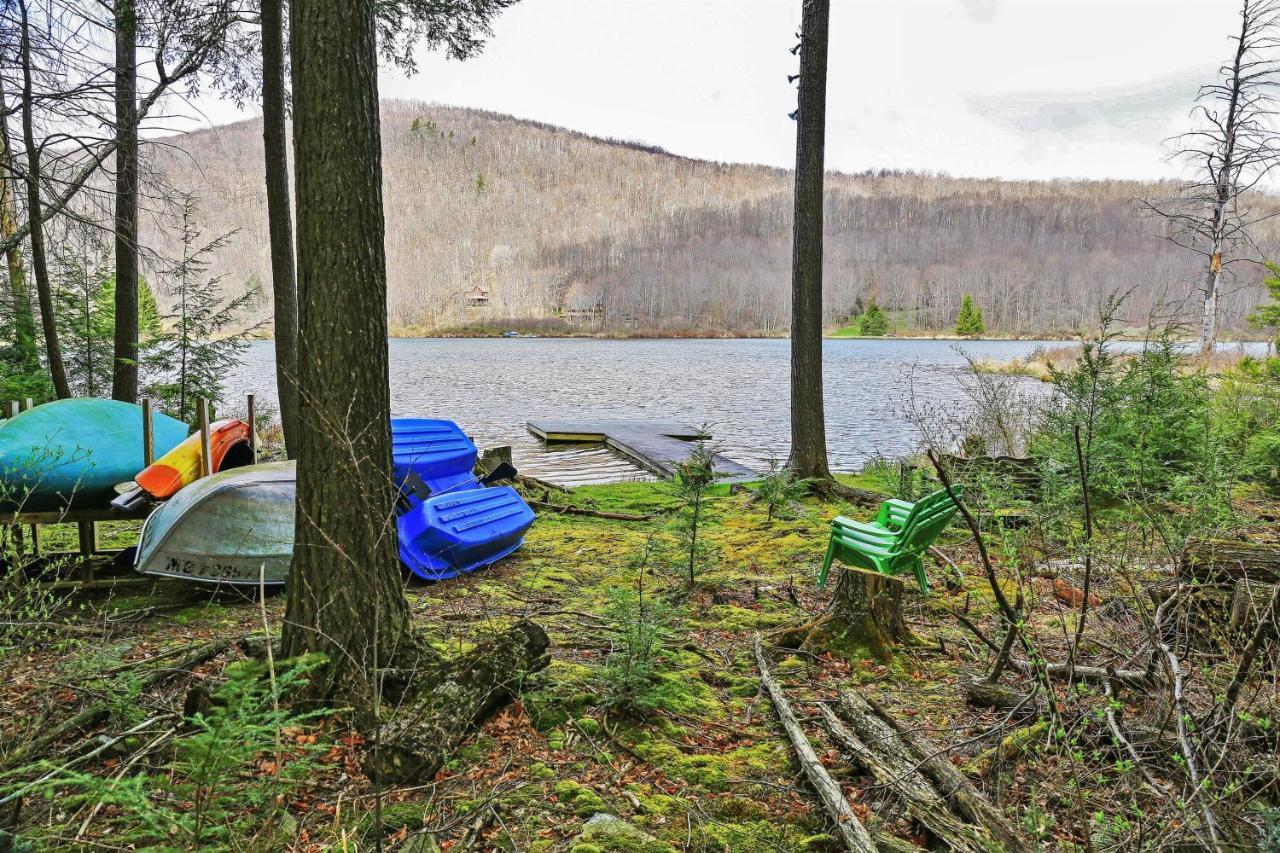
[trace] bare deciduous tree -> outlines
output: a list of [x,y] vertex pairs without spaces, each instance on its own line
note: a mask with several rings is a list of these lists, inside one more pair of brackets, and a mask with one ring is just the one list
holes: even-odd
[[1177,138],[1176,158],[1188,165],[1192,177],[1171,197],[1142,200],[1144,209],[1168,222],[1167,238],[1205,258],[1203,301],[1199,340],[1201,351],[1211,350],[1217,341],[1224,271],[1231,263],[1257,261],[1253,226],[1276,213],[1258,208],[1253,199],[1257,187],[1277,163],[1277,138],[1273,123],[1276,113],[1275,88],[1280,79],[1280,42],[1277,38],[1280,7],[1274,0],[1242,0],[1239,31],[1231,37],[1236,47],[1231,58],[1219,68],[1219,80],[1201,87],[1192,116],[1198,126]]

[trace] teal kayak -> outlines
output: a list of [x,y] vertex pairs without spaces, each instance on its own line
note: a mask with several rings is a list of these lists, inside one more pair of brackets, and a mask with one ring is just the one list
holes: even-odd
[[[0,512],[31,512],[56,511],[68,508],[107,508],[118,483],[130,481],[144,468],[141,406],[114,400],[91,398],[73,398],[42,404],[0,423]],[[186,424],[161,413],[153,413],[154,450],[157,457],[169,451],[187,437],[190,430]]]

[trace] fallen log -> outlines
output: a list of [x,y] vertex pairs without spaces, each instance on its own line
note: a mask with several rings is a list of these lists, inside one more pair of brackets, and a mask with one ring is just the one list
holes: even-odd
[[967,703],[973,706],[1008,712],[1016,712],[1015,716],[1021,717],[1038,716],[1044,710],[1044,703],[1038,693],[1034,697],[1025,692],[997,683],[980,680],[969,680],[961,683],[960,689]]
[[1177,571],[1179,579],[1207,584],[1228,584],[1241,579],[1270,584],[1280,583],[1280,545],[1230,539],[1206,538],[1191,538],[1185,545],[1179,557]]
[[983,850],[999,849],[1019,853],[1032,849],[998,808],[990,803],[945,757],[946,750],[940,749],[921,734],[902,725],[879,704],[852,691],[843,691],[838,698],[838,716],[829,709],[823,709],[828,728],[837,743],[853,750],[853,757],[880,782],[895,791],[903,801],[909,813],[939,841],[954,850]]
[[519,692],[525,677],[549,665],[549,640],[543,628],[524,619],[467,652],[412,674],[412,679],[392,718],[383,724],[366,759],[366,768],[372,778],[400,783],[432,777],[472,729]]
[[985,826],[1008,853],[1020,853],[1033,849],[1001,811],[970,782],[946,757],[946,752],[915,730],[902,725],[874,700],[869,697],[865,700],[875,714],[896,732],[912,751],[920,769],[937,787],[939,791],[959,814],[972,822]]
[[842,791],[822,765],[795,717],[783,690],[771,675],[763,653],[760,634],[754,636],[754,650],[762,684],[768,692],[803,770],[834,823],[845,848],[856,853],[875,853],[877,847],[871,836],[851,808]]
[[[860,714],[850,724],[860,731],[856,736],[829,707],[821,706],[820,711],[831,740],[846,753],[854,763],[870,774],[876,783],[894,792],[902,802],[910,816],[947,849],[964,853],[982,853],[992,848],[993,839],[978,828],[961,821],[907,757],[895,733],[875,717]],[[842,715],[857,714],[857,710],[841,704]]]
[[[1064,663],[1049,663],[1044,665],[1045,674],[1053,678],[1066,678],[1070,676],[1073,681],[1103,684],[1111,680],[1135,690],[1147,690],[1158,683],[1158,670],[1143,671],[1135,670],[1110,670],[1103,667],[1079,665],[1069,666]],[[1035,670],[1028,662],[1014,659],[1010,661],[1010,665],[1014,670],[1027,675],[1036,675]]]
[[565,504],[559,504],[528,498],[526,502],[536,508],[558,513],[584,516],[604,519],[628,521],[646,521],[654,518],[653,514],[637,514],[596,510]]

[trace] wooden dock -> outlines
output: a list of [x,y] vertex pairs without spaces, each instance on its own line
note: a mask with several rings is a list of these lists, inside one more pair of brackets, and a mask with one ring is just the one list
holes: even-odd
[[[651,472],[665,478],[673,478],[679,465],[689,457],[697,441],[712,438],[696,429],[680,422],[637,420],[565,420],[527,421],[529,431],[547,443],[560,442],[602,443],[616,450]],[[713,456],[713,468],[719,476],[717,482],[738,483],[758,480],[760,474],[718,453]]]

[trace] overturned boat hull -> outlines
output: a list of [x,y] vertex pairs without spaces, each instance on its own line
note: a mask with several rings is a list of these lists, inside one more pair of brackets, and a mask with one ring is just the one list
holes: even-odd
[[[78,508],[106,508],[115,494],[115,484],[131,480],[143,467],[143,412],[141,406],[114,400],[91,398],[71,398],[42,404],[0,423],[0,512],[44,512]],[[154,450],[163,455],[185,439],[189,431],[186,424],[160,413],[152,414]]]
[[143,574],[184,579],[219,584],[276,586],[285,583],[293,550],[295,515],[296,473],[294,462],[284,462],[234,468],[199,480],[182,489],[155,510],[144,524],[134,567]]

